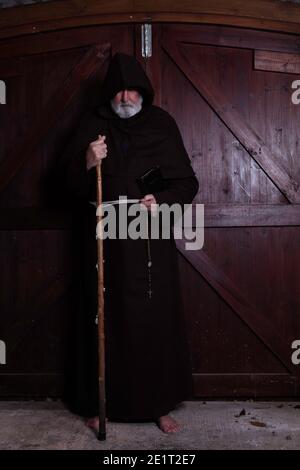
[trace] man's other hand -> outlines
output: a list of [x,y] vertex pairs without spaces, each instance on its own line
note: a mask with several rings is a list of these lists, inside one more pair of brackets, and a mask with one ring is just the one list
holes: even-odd
[[154,216],[155,215],[157,208],[157,203],[155,198],[153,194],[147,194],[149,195],[145,195],[143,199],[140,200],[140,203],[146,206],[147,210],[151,210]]
[[97,140],[90,143],[86,154],[86,166],[87,170],[89,170],[94,167],[101,163],[101,160],[107,156],[107,146],[105,142],[106,136],[103,136],[99,135]]

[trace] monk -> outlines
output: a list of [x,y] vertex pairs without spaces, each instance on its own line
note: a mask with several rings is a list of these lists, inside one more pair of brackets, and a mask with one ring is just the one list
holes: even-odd
[[[95,208],[89,203],[96,200],[96,166],[101,163],[103,179],[103,201],[110,201],[126,195],[128,199],[138,199],[147,210],[151,210],[154,204],[190,204],[197,192],[198,184],[178,128],[173,118],[163,109],[153,105],[154,92],[151,83],[138,62],[134,57],[118,53],[111,60],[102,88],[102,99],[100,104],[86,114],[73,138],[67,147],[62,160],[65,188],[74,195],[82,214],[80,226],[84,227],[80,245],[80,250],[83,260],[79,276],[81,283],[78,293],[81,300],[77,302],[79,312],[80,350],[85,352],[79,357],[76,384],[76,410],[87,417],[87,425],[95,429],[99,428],[97,396],[97,363],[96,326],[94,320],[97,310],[97,286],[95,228]],[[190,357],[187,343],[180,291],[176,244],[172,235],[169,239],[150,239],[151,253],[151,285],[149,285],[149,252],[146,241],[142,239],[109,239],[104,241],[106,358],[106,390],[108,419],[126,421],[153,421],[166,433],[178,432],[180,425],[169,413],[181,402],[192,397],[192,385]],[[165,183],[164,189],[154,193],[142,194],[137,179],[150,169],[159,167]]]

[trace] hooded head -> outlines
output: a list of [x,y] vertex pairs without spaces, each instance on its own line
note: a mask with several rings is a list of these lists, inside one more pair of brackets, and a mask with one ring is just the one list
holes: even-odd
[[152,104],[154,93],[151,83],[140,64],[135,57],[120,53],[116,53],[112,59],[103,83],[102,90],[102,100],[106,103],[110,102],[115,96],[119,92],[123,90],[129,89],[138,91],[143,98],[143,105],[148,105]]

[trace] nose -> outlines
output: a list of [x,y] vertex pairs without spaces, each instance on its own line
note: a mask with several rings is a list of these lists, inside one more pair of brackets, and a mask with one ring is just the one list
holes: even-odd
[[128,89],[127,91],[126,89],[122,91],[122,100],[123,102],[127,102],[128,100]]

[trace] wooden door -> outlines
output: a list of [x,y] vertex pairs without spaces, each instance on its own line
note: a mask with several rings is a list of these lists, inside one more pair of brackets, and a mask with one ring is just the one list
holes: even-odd
[[200,185],[195,202],[205,204],[205,243],[202,251],[185,251],[183,243],[179,241],[182,286],[191,348],[196,396],[221,397],[291,397],[299,394],[299,369],[291,361],[293,340],[300,338],[300,175],[300,105],[296,106],[291,101],[293,81],[300,78],[299,36],[225,27],[207,26],[164,25],[154,27],[153,57],[147,63],[148,71],[159,93],[158,102],[174,116],[179,126]]
[[[0,396],[60,396],[63,387],[68,325],[72,318],[71,301],[74,291],[71,249],[70,213],[59,198],[52,172],[66,143],[71,137],[83,109],[95,100],[111,54],[117,51],[134,53],[144,65],[156,89],[155,103],[168,110],[176,118],[200,183],[200,190],[194,202],[205,203],[205,246],[200,252],[187,252],[179,241],[181,277],[194,372],[195,396],[228,397],[244,396],[293,397],[299,392],[299,369],[291,363],[291,342],[300,338],[299,271],[300,257],[299,216],[299,107],[291,104],[291,84],[299,75],[264,70],[266,62],[273,64],[271,52],[296,55],[299,48],[299,36],[211,26],[153,25],[153,56],[145,61],[140,54],[140,27],[126,26],[77,28],[73,30],[39,34],[39,40],[30,36],[0,41],[0,79],[5,80],[7,88],[7,104],[0,106],[1,141],[0,146],[0,237],[1,243],[0,338],[7,346],[7,363],[0,366]],[[262,57],[256,51],[269,52]]]
[[37,38],[29,37],[0,41],[0,79],[6,83],[6,104],[0,106],[1,141],[0,146],[0,228],[1,275],[0,303],[1,307],[0,338],[6,344],[6,364],[0,364],[0,396],[15,397],[56,396],[62,394],[66,364],[66,338],[72,315],[71,302],[75,292],[72,273],[76,267],[72,263],[71,249],[72,241],[70,210],[58,194],[54,170],[65,145],[72,136],[82,112],[98,99],[101,82],[106,71],[110,55],[118,51],[133,53],[133,26],[85,28],[42,34]]

